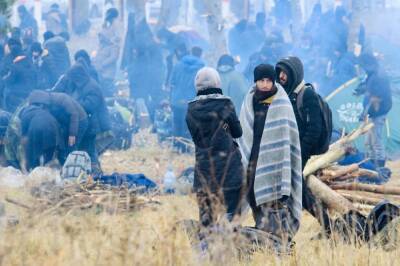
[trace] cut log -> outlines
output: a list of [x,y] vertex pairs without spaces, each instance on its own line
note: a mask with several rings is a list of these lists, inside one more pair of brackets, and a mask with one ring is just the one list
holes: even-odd
[[351,210],[355,209],[351,202],[333,190],[328,186],[322,182],[316,177],[314,175],[310,175],[307,179],[307,184],[313,194],[331,209],[343,214],[347,213]]
[[382,194],[389,194],[396,195],[400,196],[400,187],[392,187],[380,185],[376,185],[357,183],[349,183],[347,184],[338,184],[330,185],[331,188],[335,190],[346,190],[361,191],[377,193]]
[[340,177],[354,172],[358,170],[359,170],[359,168],[358,164],[352,164],[350,165],[341,167],[340,169],[334,171],[330,171],[331,178],[334,179],[338,177]]
[[375,171],[361,168],[359,170],[359,176],[366,176],[372,178],[377,178],[379,177],[379,173]]
[[384,200],[388,200],[394,204],[399,205],[400,201],[400,196],[390,195],[381,194],[369,192],[357,191],[341,190],[337,190],[335,191],[352,202],[358,202],[365,203],[373,205],[377,205],[379,203]]
[[379,204],[382,200],[375,198],[369,198],[357,195],[355,195],[348,191],[344,192],[341,192],[340,195],[344,197],[348,200],[353,203],[359,203],[371,205],[375,205]]

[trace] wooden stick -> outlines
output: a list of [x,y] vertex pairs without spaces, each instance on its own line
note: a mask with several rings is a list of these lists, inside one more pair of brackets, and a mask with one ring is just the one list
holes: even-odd
[[8,197],[5,198],[6,202],[13,204],[26,209],[31,209],[33,208],[29,206],[16,200],[12,199]]
[[336,170],[332,171],[329,172],[330,175],[332,179],[334,179],[341,176],[351,173],[355,172],[355,171],[359,170],[359,168],[358,164],[350,164],[352,165],[344,166]]
[[400,197],[400,187],[391,186],[391,187],[387,186],[377,185],[368,184],[356,183],[349,183],[347,184],[335,184],[330,186],[332,189],[337,190],[346,190],[361,191],[377,193],[382,194],[386,194],[399,195]]
[[307,179],[307,184],[310,189],[316,197],[326,204],[329,208],[339,212],[339,213],[343,214],[353,209],[355,209],[353,205],[345,198],[333,190],[313,175],[309,175]]
[[371,205],[375,205],[374,206],[378,204],[383,200],[381,199],[364,197],[359,195],[355,195],[348,192],[341,192],[340,195],[341,195],[353,203],[357,202],[360,203]]
[[394,195],[388,195],[369,192],[359,191],[340,190],[336,190],[336,192],[337,192],[347,198],[348,198],[347,195],[351,195],[348,197],[352,197],[356,200],[359,199],[359,202],[372,202],[368,204],[370,204],[375,205],[384,200],[387,200],[395,204],[399,204],[400,202],[400,196]]
[[359,175],[362,176],[366,176],[372,178],[377,178],[379,177],[379,173],[376,171],[371,170],[367,169],[360,168],[359,171]]

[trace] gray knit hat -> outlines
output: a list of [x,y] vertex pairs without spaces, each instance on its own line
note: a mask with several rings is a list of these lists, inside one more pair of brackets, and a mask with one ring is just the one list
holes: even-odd
[[210,88],[220,88],[221,86],[221,80],[219,74],[214,68],[208,67],[204,67],[198,71],[195,78],[195,84],[196,90],[197,92],[203,90]]

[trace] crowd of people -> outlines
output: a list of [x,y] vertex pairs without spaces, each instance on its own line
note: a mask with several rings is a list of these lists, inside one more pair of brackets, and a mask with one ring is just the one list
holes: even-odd
[[[248,199],[257,228],[271,234],[290,246],[300,224],[302,207],[312,214],[322,225],[326,234],[331,232],[331,220],[324,206],[318,202],[304,181],[302,171],[310,157],[319,153],[324,130],[324,116],[321,110],[319,94],[326,95],[343,83],[359,75],[362,68],[368,77],[356,93],[365,94],[364,111],[361,120],[369,116],[375,125],[368,138],[370,157],[378,166],[384,166],[386,158],[381,136],[386,116],[392,107],[390,85],[377,60],[365,44],[365,31],[361,28],[358,42],[363,48],[359,57],[349,52],[347,46],[349,13],[341,6],[323,13],[320,3],[316,5],[302,32],[290,32],[293,18],[286,1],[277,1],[274,13],[276,23],[269,25],[266,13],[257,13],[255,23],[242,19],[227,32],[229,53],[220,56],[215,68],[210,67],[203,52],[206,48],[195,44],[183,34],[173,32],[166,28],[153,29],[144,18],[137,22],[133,13],[129,14],[127,31],[124,38],[120,35],[119,12],[114,8],[108,9],[98,36],[99,45],[94,59],[86,50],[76,51],[71,62],[66,20],[56,3],[45,17],[47,30],[43,35],[43,43],[38,42],[39,34],[36,21],[24,5],[18,8],[21,24],[2,38],[0,60],[0,97],[2,110],[0,114],[2,144],[4,148],[5,164],[29,170],[57,159],[62,164],[73,150],[85,151],[89,154],[94,172],[101,172],[96,141],[101,134],[111,130],[110,119],[106,98],[115,96],[118,92],[115,85],[116,73],[121,70],[127,73],[131,99],[143,99],[154,125],[162,124],[168,105],[172,111],[172,119],[168,118],[172,125],[171,136],[192,139],[195,145],[195,170],[194,189],[197,193],[201,224],[206,227],[215,224],[220,213],[215,210],[215,202],[224,206],[229,221],[240,214],[242,201]],[[181,152],[186,149],[177,141],[174,146]]]

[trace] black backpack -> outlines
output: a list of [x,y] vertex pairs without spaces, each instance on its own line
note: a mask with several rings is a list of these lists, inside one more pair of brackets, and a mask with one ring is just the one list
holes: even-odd
[[300,116],[303,121],[306,120],[305,116],[303,113],[303,101],[304,93],[306,89],[312,89],[318,98],[319,105],[323,120],[323,128],[317,144],[313,147],[311,151],[311,155],[318,155],[326,153],[328,151],[331,140],[332,132],[333,128],[332,123],[332,112],[328,104],[315,90],[312,84],[305,84],[305,88],[301,90],[297,96],[297,101],[296,99],[297,106]]

